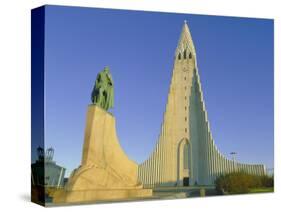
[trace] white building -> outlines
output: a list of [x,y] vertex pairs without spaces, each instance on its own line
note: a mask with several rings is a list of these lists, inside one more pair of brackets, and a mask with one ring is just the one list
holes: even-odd
[[138,179],[147,187],[167,186],[210,185],[214,184],[216,177],[222,174],[237,171],[242,171],[252,174],[261,175],[265,174],[265,165],[244,164],[228,159],[218,151],[212,136],[203,97],[199,74],[197,66],[196,52],[188,26],[185,22],[175,54],[174,64],[167,102],[160,133],[158,139],[155,149],[148,159],[138,166]]

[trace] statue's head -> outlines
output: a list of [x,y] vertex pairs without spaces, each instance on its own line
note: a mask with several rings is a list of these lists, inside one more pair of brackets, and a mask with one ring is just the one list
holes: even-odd
[[108,73],[109,71],[109,66],[106,66],[104,69],[104,71]]

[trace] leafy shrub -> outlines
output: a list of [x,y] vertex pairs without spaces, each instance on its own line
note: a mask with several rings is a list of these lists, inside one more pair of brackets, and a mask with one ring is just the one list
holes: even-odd
[[262,176],[261,179],[261,183],[263,187],[274,187],[274,180],[273,176]]
[[234,173],[230,173],[223,175],[219,176],[215,181],[216,189],[219,193],[223,192],[234,193],[238,194],[239,193],[248,193],[251,188],[269,187],[273,187],[273,177],[252,175],[242,172],[232,172]]

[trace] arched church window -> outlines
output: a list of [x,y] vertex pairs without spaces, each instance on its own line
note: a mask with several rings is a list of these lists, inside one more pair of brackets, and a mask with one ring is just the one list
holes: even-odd
[[188,169],[188,148],[189,148],[187,143],[184,144],[183,152],[184,158],[183,156],[184,160],[183,163],[184,169]]
[[192,54],[190,52],[189,54],[189,59],[193,58],[192,57]]
[[184,51],[184,59],[188,58],[187,57],[187,53],[185,49]]
[[181,53],[179,53],[178,58],[180,61],[181,59]]

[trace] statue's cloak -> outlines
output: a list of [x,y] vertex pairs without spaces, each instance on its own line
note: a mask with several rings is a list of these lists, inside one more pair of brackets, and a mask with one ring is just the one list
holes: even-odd
[[[114,93],[112,76],[111,76],[110,72],[103,71],[98,74],[96,79],[94,88],[92,94],[92,101],[95,105],[96,104],[106,110],[113,107],[114,105]],[[102,91],[102,94],[100,94],[100,91]]]
[[107,73],[106,75],[108,79],[107,94],[108,95],[105,102],[104,106],[107,111],[109,108],[113,108],[114,104],[114,96],[113,81],[110,73]]

